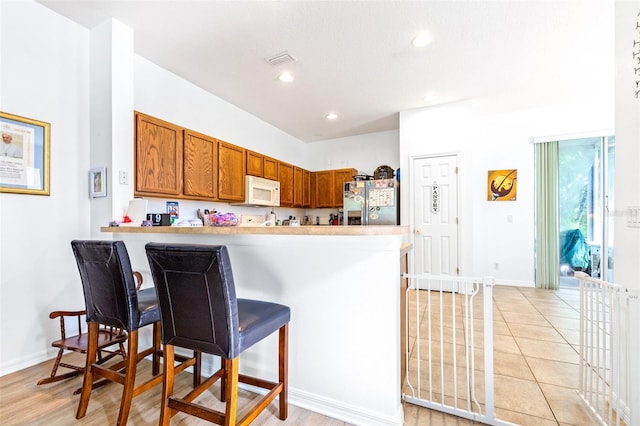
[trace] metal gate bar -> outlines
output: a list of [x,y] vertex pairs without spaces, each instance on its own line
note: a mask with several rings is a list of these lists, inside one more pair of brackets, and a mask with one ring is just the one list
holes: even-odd
[[[492,297],[494,282],[493,278],[471,278],[421,274],[403,274],[409,284],[405,295],[406,311],[406,354],[405,381],[403,387],[403,398],[406,402],[491,425],[513,425],[495,418],[493,372],[493,311]],[[481,349],[476,347],[475,332],[482,332]],[[426,325],[426,341],[422,341],[421,329]],[[483,375],[480,369],[478,356],[482,356]],[[474,326],[476,319],[482,323],[479,327]],[[482,378],[485,383],[482,387],[477,381]],[[426,345],[426,354],[423,355],[422,345]],[[426,299],[426,308],[421,303],[422,298]],[[481,312],[481,319],[475,316]],[[482,397],[476,394],[482,390]],[[415,318],[410,317],[412,311]]]

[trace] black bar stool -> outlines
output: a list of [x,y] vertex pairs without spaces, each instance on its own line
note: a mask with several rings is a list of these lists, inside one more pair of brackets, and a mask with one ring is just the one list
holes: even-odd
[[[157,291],[161,315],[164,364],[163,398],[160,424],[168,425],[172,416],[180,411],[214,423],[225,425],[250,424],[275,398],[279,396],[279,418],[285,420],[288,414],[287,395],[288,365],[288,324],[290,320],[290,310],[288,306],[258,300],[236,299],[235,287],[227,248],[222,246],[147,243],[146,252]],[[173,395],[174,375],[173,359],[175,346],[221,356],[221,368],[181,399]],[[279,331],[278,383],[272,382],[258,378],[239,375],[238,359],[242,351],[275,332]],[[238,388],[240,382],[267,389],[267,393],[254,404],[242,418],[237,419]],[[225,412],[220,412],[194,402],[196,398],[215,383],[221,378],[221,400],[227,403]]]
[[[115,241],[73,240],[71,244],[79,269],[84,293],[88,326],[88,345],[82,390],[76,417],[81,418],[85,416],[92,390],[96,385],[96,380],[100,378],[122,384],[123,388],[117,424],[125,426],[129,414],[132,398],[162,382],[160,371],[160,359],[162,355],[160,347],[161,332],[159,312],[155,288],[137,290],[127,250],[123,241]],[[98,334],[100,325],[116,327],[126,331],[128,344],[126,359],[114,365],[107,366],[97,363]],[[148,355],[152,355],[152,378],[135,387],[135,381],[137,364]],[[153,342],[152,346],[138,352],[138,329],[148,325],[153,325]],[[194,365],[194,388],[199,381],[199,355],[192,357],[181,357],[179,371]]]

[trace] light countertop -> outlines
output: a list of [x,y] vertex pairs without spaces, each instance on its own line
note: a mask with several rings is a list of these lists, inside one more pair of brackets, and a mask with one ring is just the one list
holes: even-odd
[[204,227],[189,227],[159,226],[146,227],[138,226],[132,227],[128,226],[110,227],[102,227],[101,232],[120,233],[132,233],[155,234],[161,233],[168,234],[197,234],[230,235],[303,235],[310,236],[314,235],[335,236],[364,236],[387,235],[403,235],[408,233],[408,226],[395,226],[391,225],[383,226],[341,226],[319,225],[309,225],[307,226],[244,226],[214,227],[210,226]]

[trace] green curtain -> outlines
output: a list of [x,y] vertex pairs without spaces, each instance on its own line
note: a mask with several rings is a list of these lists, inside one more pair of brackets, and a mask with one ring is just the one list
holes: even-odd
[[559,235],[558,212],[558,142],[534,143],[535,149],[535,275],[535,287],[558,290],[559,286]]

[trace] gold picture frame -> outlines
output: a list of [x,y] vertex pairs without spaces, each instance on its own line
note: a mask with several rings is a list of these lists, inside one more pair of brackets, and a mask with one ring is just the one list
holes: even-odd
[[12,193],[50,196],[50,123],[45,122],[0,111],[0,129],[3,139],[0,145],[0,193]]

